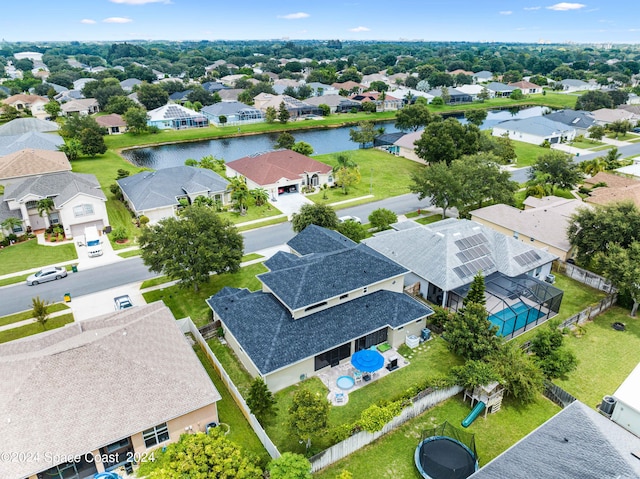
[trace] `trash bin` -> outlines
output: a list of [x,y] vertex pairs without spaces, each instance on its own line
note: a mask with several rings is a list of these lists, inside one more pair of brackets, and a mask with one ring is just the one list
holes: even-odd
[[133,463],[131,462],[127,462],[124,464],[125,470],[125,471],[129,476],[129,474],[133,474]]
[[77,265],[72,265],[71,268],[73,273],[77,273],[78,271]]
[[68,293],[64,293],[64,301],[67,302],[71,302],[71,297],[70,293],[66,292]]

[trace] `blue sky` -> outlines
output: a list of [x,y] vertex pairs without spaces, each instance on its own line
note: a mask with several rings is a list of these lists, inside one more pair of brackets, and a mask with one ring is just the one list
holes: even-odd
[[160,40],[277,39],[301,39],[384,40],[421,39],[427,41],[569,42],[588,43],[640,43],[640,0],[578,0],[566,2],[531,0],[385,0],[329,0],[321,1],[299,0],[55,0],[26,0],[22,1],[3,1],[0,17],[0,38],[9,41],[35,41],[58,40],[98,41],[140,39]]

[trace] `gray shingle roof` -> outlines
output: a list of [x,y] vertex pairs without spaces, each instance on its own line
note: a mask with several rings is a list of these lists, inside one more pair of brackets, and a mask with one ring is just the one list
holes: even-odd
[[517,88],[498,82],[491,82],[486,85],[487,89],[491,91],[498,92],[512,92]]
[[214,403],[221,398],[168,309],[160,301],[69,325],[65,327],[0,345],[0,376],[2,380],[0,391],[0,442],[5,450],[31,452],[33,461],[0,461],[0,475],[3,479],[26,477],[49,468],[52,464],[45,454],[64,455],[84,454],[144,430]]
[[387,326],[396,328],[427,316],[433,313],[431,309],[404,294],[381,290],[363,296],[297,320],[293,320],[288,310],[271,294],[260,292],[251,293],[247,290],[226,288],[207,300],[208,305],[221,317],[225,325],[262,374],[267,374]]
[[571,127],[576,128],[586,129],[595,124],[595,120],[590,112],[578,110],[561,110],[545,115],[545,118],[553,121],[562,123]]
[[223,115],[227,116],[236,115],[241,112],[244,111],[250,112],[261,116],[261,111],[253,107],[237,101],[228,101],[226,102],[219,102],[205,107],[201,109],[201,113],[217,116]]
[[0,136],[0,156],[6,155],[28,148],[41,150],[58,151],[58,146],[64,144],[64,140],[57,134],[47,134],[36,131],[31,131],[17,135]]
[[[396,224],[401,230],[371,238],[364,241],[367,245],[402,265],[424,279],[446,291],[450,291],[471,282],[475,274],[481,269],[485,275],[498,271],[510,277],[514,277],[553,261],[557,256],[524,243],[472,221],[450,219],[423,226],[412,222],[404,222]],[[529,252],[535,252],[538,258],[522,265],[513,258]],[[474,236],[477,244],[467,247],[458,241],[465,240]],[[461,275],[465,270],[456,269],[466,264],[470,273]],[[472,250],[471,261],[466,258],[467,250]]]
[[17,118],[1,126],[0,127],[0,136],[20,135],[31,131],[48,132],[58,131],[60,126],[56,123],[51,121],[42,120],[35,118]]
[[51,174],[34,176],[19,182],[10,184],[5,189],[4,199],[15,199],[19,201],[24,197],[31,194],[41,197],[54,197],[55,208],[60,208],[68,201],[80,193],[92,196],[106,201],[106,197],[102,191],[95,175],[65,172]]
[[495,128],[516,131],[542,137],[553,135],[556,135],[574,130],[575,128],[566,124],[543,117],[532,117],[528,118],[509,120],[496,124]]
[[178,166],[151,172],[146,171],[116,181],[133,205],[134,209],[138,211],[175,205],[179,204],[177,198],[191,192],[198,192],[223,193],[227,188],[229,182],[211,170],[187,166]]
[[493,479],[497,478],[526,479],[533,477],[537,479],[600,479],[609,478],[630,479],[640,477],[640,461],[631,454],[640,451],[640,438],[633,435],[579,401],[575,401],[471,476],[470,479]]
[[326,300],[408,272],[405,268],[392,261],[365,245],[360,244],[350,248],[323,254],[312,254],[299,258],[297,264],[288,268],[261,274],[257,276],[291,311]]
[[338,232],[331,230],[313,224],[308,226],[286,243],[293,251],[301,255],[306,255],[312,253],[326,253],[346,249],[354,246],[356,243]]

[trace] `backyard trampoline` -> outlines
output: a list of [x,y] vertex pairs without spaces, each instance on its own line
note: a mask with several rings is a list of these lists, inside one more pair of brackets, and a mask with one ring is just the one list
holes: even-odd
[[431,431],[423,433],[423,438],[415,451],[415,465],[424,479],[465,479],[478,470],[477,456],[475,452],[475,443],[473,434],[467,433],[459,430],[445,422]]
[[488,319],[499,328],[498,333],[501,336],[507,336],[511,334],[515,331],[525,327],[527,325],[535,322],[545,314],[539,310],[528,306],[521,301],[490,315]]

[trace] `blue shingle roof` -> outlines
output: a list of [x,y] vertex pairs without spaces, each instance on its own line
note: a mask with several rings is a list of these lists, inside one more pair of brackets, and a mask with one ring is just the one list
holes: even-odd
[[301,255],[313,253],[323,253],[341,250],[355,246],[356,243],[336,231],[327,229],[313,224],[307,227],[286,243],[292,250]]
[[261,373],[267,374],[385,327],[396,328],[430,315],[434,312],[425,305],[402,293],[380,290],[297,320],[293,320],[288,310],[271,294],[262,292],[252,293],[245,289],[225,288],[207,300],[207,304],[220,316],[224,324]]
[[321,302],[348,292],[353,291],[408,272],[408,270],[363,244],[359,244],[351,248],[329,253],[307,255],[299,259],[297,264],[291,267],[261,274],[257,277],[292,311]]

